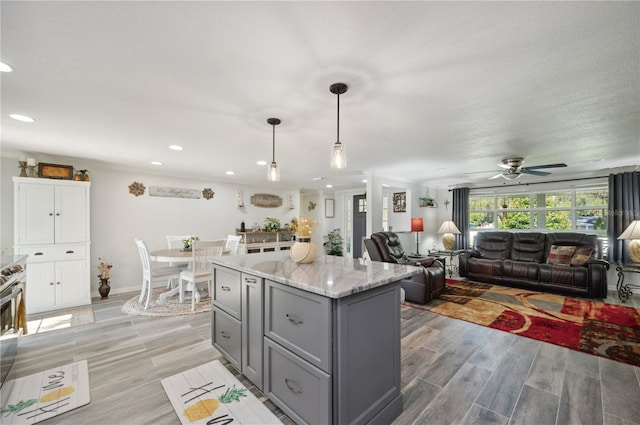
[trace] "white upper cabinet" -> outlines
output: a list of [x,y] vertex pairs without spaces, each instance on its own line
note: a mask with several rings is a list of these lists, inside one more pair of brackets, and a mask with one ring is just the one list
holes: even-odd
[[89,241],[89,191],[90,183],[71,181],[59,181],[28,179],[20,179],[15,186],[15,198],[19,213],[15,220],[16,225],[15,234],[15,245],[33,245],[71,243],[79,243]]

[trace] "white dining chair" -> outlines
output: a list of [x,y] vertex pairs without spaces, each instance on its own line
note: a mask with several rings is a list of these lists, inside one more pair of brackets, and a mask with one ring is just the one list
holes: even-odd
[[182,268],[175,266],[168,266],[158,267],[155,262],[151,262],[147,247],[144,241],[140,239],[134,239],[137,246],[142,266],[142,284],[141,293],[139,299],[139,303],[142,303],[146,295],[146,299],[144,307],[145,311],[148,307],[152,293],[152,289],[155,283],[167,280],[169,286],[173,279],[179,279]]
[[228,235],[226,241],[224,249],[224,253],[228,253],[228,255],[237,255],[238,253],[239,245],[242,238],[242,236],[230,235]]
[[209,261],[209,257],[217,256],[221,256],[225,245],[225,239],[220,240],[204,241],[194,241],[192,251],[192,256],[193,260],[191,269],[183,270],[180,274],[179,282],[180,302],[184,302],[184,293],[191,291],[191,298],[192,310],[195,310],[195,304],[200,301],[200,297],[198,289],[198,285],[206,282],[209,296],[212,294],[212,285],[213,279],[211,263]]
[[[191,236],[187,235],[166,235],[167,244],[169,249],[175,249],[184,248],[184,239],[185,239]],[[180,267],[183,269],[190,267],[190,262],[169,262],[169,266],[175,266]],[[167,288],[173,287],[173,279],[168,282]]]

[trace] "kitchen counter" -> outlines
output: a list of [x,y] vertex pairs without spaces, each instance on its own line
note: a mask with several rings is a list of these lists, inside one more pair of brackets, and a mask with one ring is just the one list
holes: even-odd
[[402,413],[400,329],[400,280],[421,272],[421,268],[395,264],[355,260],[342,257],[320,256],[311,264],[298,264],[291,260],[288,251],[234,256],[211,257],[213,273],[212,345],[297,424],[351,424],[390,423]]
[[227,267],[271,280],[330,298],[337,299],[371,289],[421,273],[421,268],[417,267],[388,263],[355,260],[344,257],[327,256],[321,255],[313,263],[299,264],[290,259],[288,251],[253,255],[213,257],[209,258],[213,264]]

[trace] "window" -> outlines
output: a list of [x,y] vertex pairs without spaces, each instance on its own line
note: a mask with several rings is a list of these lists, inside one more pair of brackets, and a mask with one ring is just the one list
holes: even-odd
[[383,196],[382,199],[382,221],[383,229],[384,231],[388,231],[388,196]]
[[585,189],[568,189],[548,190],[531,193],[518,194],[500,193],[490,195],[484,194],[470,194],[469,205],[470,238],[472,242],[476,232],[485,229],[517,230],[528,229],[535,231],[586,231],[597,234],[606,239],[608,200],[608,186],[604,185]]

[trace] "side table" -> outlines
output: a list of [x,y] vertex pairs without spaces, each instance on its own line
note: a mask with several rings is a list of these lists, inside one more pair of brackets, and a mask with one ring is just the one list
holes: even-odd
[[640,285],[630,284],[624,284],[625,273],[640,273],[640,264],[623,264],[617,263],[616,270],[618,275],[618,279],[616,287],[618,294],[619,298],[622,302],[626,302],[632,294],[631,287],[640,288]]
[[453,271],[459,272],[459,267],[453,264],[453,258],[459,255],[463,250],[430,250],[429,253],[430,256],[449,257],[449,262],[447,265],[445,262],[445,266],[448,270],[450,279],[453,275]]

